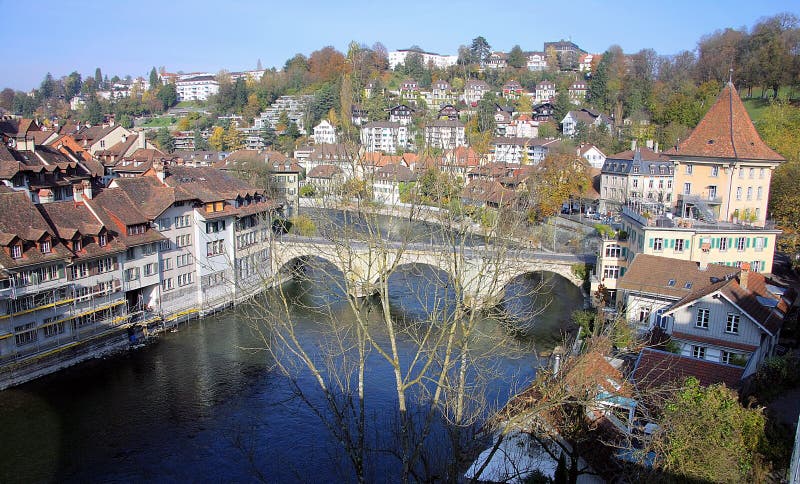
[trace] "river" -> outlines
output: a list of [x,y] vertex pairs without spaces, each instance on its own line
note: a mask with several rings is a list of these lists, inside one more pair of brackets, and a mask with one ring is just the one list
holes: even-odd
[[[269,482],[347,482],[353,474],[339,444],[306,405],[295,397],[288,378],[274,369],[267,352],[249,349],[264,347],[252,330],[253,321],[238,310],[230,310],[185,325],[138,350],[90,361],[0,393],[0,427],[3,436],[0,457],[0,482],[130,482],[135,481],[250,482],[261,478]],[[520,353],[489,356],[498,374],[485,389],[487,400],[503,404],[512,388],[519,388],[534,377],[538,363],[533,349],[546,350],[559,342],[572,310],[583,306],[580,290],[559,276],[545,277],[549,293],[532,300],[524,288],[538,285],[537,276],[520,278],[509,287],[509,298],[502,303],[525,329],[516,340]],[[377,447],[391,427],[396,401],[390,368],[371,353],[366,385],[368,439]],[[448,290],[429,286],[432,277],[444,277],[429,266],[405,266],[390,279],[390,305],[394,316],[418,320],[429,301],[417,295]],[[286,283],[284,287],[293,300],[325,298],[338,306],[335,317],[347,322],[347,306],[321,273],[310,269],[303,280]],[[290,313],[298,323],[298,337],[313,346],[320,339],[320,316],[305,309],[302,304],[292,304]],[[376,451],[369,455],[368,478],[378,482],[391,482],[399,461],[387,453]],[[493,350],[496,339],[507,336],[506,327],[493,317],[484,317],[479,324],[483,337],[475,342],[476,352]],[[309,394],[313,404],[321,401],[312,378],[301,372],[297,385]],[[415,347],[408,339],[400,339],[400,353],[409,355]],[[376,319],[381,312],[377,300],[370,305]],[[545,309],[534,318],[526,318],[532,308]]]

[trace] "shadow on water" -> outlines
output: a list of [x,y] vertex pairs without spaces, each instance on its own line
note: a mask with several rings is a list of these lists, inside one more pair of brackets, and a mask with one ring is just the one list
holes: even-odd
[[[274,370],[267,353],[250,349],[264,346],[251,329],[252,321],[239,310],[223,312],[180,327],[179,333],[169,334],[140,350],[88,362],[0,393],[0,426],[3,430],[0,475],[1,482],[174,481],[250,482],[260,475],[270,482],[328,482],[352,480],[340,443],[322,426],[317,415],[297,399],[288,379]],[[336,281],[342,275],[328,266],[310,266],[298,278],[282,287],[293,302],[289,307],[290,317],[297,321],[298,337],[312,348],[324,344],[322,328],[334,317],[342,324],[353,324],[348,300]],[[391,367],[374,352],[369,355],[367,418],[371,480],[386,481],[386,476],[396,475],[398,462],[387,436],[396,428],[396,398]],[[445,283],[449,279],[432,267],[415,265],[401,268],[390,281],[391,316],[417,322],[434,306],[447,314],[455,297]],[[485,392],[487,399],[503,404],[510,390],[534,377],[537,363],[529,351],[525,358],[496,355],[492,361],[497,375]],[[557,336],[562,320],[581,299],[556,279],[554,291],[565,291],[548,306],[554,320],[546,323],[544,314],[537,316],[535,338],[546,338],[547,327]],[[296,375],[296,382],[314,405],[324,402],[308,372]],[[427,450],[448,454],[448,428],[444,423],[436,427]],[[369,302],[369,323],[376,328],[375,338],[385,344],[379,301]],[[486,335],[502,330],[493,318],[481,319]],[[414,343],[402,338],[398,346],[405,359],[414,351]],[[412,411],[424,411],[424,400],[412,400]],[[490,337],[479,341],[487,353],[492,348]],[[565,314],[557,316],[558,303]]]

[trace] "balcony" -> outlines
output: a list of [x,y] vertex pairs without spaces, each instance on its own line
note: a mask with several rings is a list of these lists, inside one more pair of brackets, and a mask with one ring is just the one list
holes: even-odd
[[690,194],[678,194],[678,200],[689,204],[704,203],[710,205],[722,205],[722,198],[714,191],[705,190],[699,194],[694,193]]

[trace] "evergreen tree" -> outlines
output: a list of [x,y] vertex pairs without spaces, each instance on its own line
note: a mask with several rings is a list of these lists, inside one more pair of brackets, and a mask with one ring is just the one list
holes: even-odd
[[53,97],[55,90],[55,82],[52,75],[48,72],[45,77],[40,86],[39,94],[42,99],[50,99]]
[[471,59],[472,63],[477,64],[483,64],[488,57],[489,56],[491,47],[487,41],[483,36],[479,36],[472,40],[470,48]]
[[102,73],[100,67],[97,67],[95,71],[95,77],[94,75],[95,82],[96,82],[99,89],[103,89],[103,78]]
[[77,71],[73,71],[64,79],[64,83],[65,99],[67,100],[71,99],[75,96],[81,91],[82,83],[81,75]]
[[518,68],[524,68],[527,64],[527,59],[524,53],[519,45],[515,45],[511,50],[508,56],[507,62],[511,67]]
[[85,120],[89,123],[93,125],[98,125],[103,122],[104,118],[102,107],[96,97],[92,96],[87,104],[86,109],[84,115]]
[[175,140],[166,127],[163,127],[158,130],[156,138],[156,142],[160,150],[166,153],[172,153],[175,149]]
[[200,151],[205,151],[210,149],[208,141],[204,139],[200,131],[201,130],[194,130],[194,149]]
[[158,73],[155,67],[153,67],[150,72],[149,77],[149,90],[153,91],[154,90],[160,85],[160,81]]

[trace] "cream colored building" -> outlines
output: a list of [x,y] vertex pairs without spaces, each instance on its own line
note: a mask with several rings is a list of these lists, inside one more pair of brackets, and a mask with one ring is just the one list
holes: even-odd
[[675,201],[674,213],[682,217],[701,219],[707,221],[746,222],[760,227],[765,225],[770,183],[772,172],[785,159],[765,144],[756,131],[733,85],[729,83],[723,90],[716,102],[687,139],[665,153],[675,165],[674,176]]

